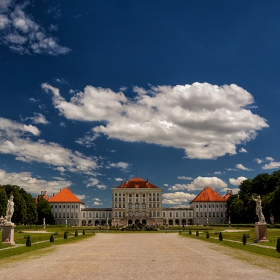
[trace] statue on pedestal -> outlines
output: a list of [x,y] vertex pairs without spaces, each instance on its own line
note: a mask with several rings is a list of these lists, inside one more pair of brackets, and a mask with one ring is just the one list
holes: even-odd
[[255,199],[252,194],[252,198],[256,203],[256,214],[258,217],[259,222],[264,223],[265,223],[265,219],[263,213],[262,214],[261,198],[259,194],[256,199]]
[[11,193],[10,198],[8,201],[7,206],[5,219],[4,217],[4,223],[7,224],[12,224],[11,219],[13,215],[14,211],[13,193]]

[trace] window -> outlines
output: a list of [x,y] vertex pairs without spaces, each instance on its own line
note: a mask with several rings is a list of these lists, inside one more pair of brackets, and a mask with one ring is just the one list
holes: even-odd
[[78,207],[78,205],[76,205],[76,210]]
[[76,212],[76,218],[78,218],[78,214]]
[[214,206],[216,205],[212,204],[212,208],[216,207]]
[[157,201],[159,201],[159,197],[157,197]]
[[165,217],[165,212],[163,212],[163,217]]
[[183,212],[183,217],[185,217],[185,212]]
[[129,197],[132,197],[132,194],[129,194]]
[[125,218],[125,212],[123,212],[123,218]]
[[159,193],[157,193],[157,196],[159,196]]
[[115,197],[115,201],[117,201],[117,197]]
[[202,204],[200,204],[200,208],[202,208]]
[[221,212],[221,217],[223,217],[223,212]]
[[135,209],[139,209],[139,204],[137,204],[139,203],[135,204]]
[[207,208],[207,206],[208,205],[204,204],[204,208]]
[[154,196],[153,201],[155,201],[155,197]]
[[119,212],[119,217],[121,217],[122,212]]
[[189,212],[189,217],[192,217],[192,212]]
[[211,208],[211,204],[210,203],[208,207]]
[[172,212],[170,212],[169,215],[169,217],[172,217]]
[[119,196],[121,196],[121,193],[119,193]]
[[90,211],[89,215],[90,219],[92,217],[92,213]]
[[132,209],[132,205],[133,204],[129,203],[129,209]]
[[103,212],[102,215],[103,218],[105,218],[105,212]]
[[67,205],[68,210],[69,209],[69,205]]
[[121,197],[119,197],[119,201],[121,201]]
[[117,217],[117,212],[115,212],[115,217]]
[[63,208],[65,208],[65,205],[63,205]]
[[207,212],[205,212],[205,217],[207,217]]
[[74,205],[71,205],[72,210],[74,207]]
[[213,212],[213,217],[215,217],[215,212]]
[[143,197],[145,197],[145,194],[143,194]]
[[125,196],[124,192],[123,195],[124,196]]
[[150,202],[149,204],[149,208],[152,208],[152,204]]
[[96,218],[98,218],[99,214],[98,216],[98,212],[96,212]]
[[51,208],[53,208],[53,205],[51,205]]
[[153,196],[155,196],[155,193],[153,193]]
[[209,217],[211,217],[211,212],[209,212]]
[[146,209],[146,204],[144,202],[142,205],[142,209]]
[[71,213],[71,219],[73,219],[73,213]]
[[125,201],[125,197],[123,197],[123,201]]
[[59,208],[61,208],[61,205],[59,205]]
[[178,212],[176,212],[176,217],[178,217]]
[[198,212],[196,212],[196,217],[198,217]]
[[203,217],[203,212],[199,212],[201,213],[201,217]]
[[55,208],[57,208],[57,205],[55,205]]
[[139,194],[137,192],[136,197],[139,197]]
[[119,208],[121,208],[121,204],[119,204]]
[[198,205],[196,205],[196,208],[198,208]]
[[115,193],[115,196],[117,196],[117,193]]
[[157,212],[157,217],[159,217],[159,212]]
[[115,208],[117,208],[117,204],[115,204]]
[[123,204],[123,208],[125,208],[125,204]]
[[219,206],[219,204],[216,204],[216,208],[220,207]]
[[219,217],[219,212],[217,212],[217,217]]

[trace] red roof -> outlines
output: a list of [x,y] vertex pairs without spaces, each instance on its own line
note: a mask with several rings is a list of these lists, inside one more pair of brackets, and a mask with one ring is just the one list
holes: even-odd
[[211,188],[208,186],[207,186],[189,203],[198,202],[226,202],[226,199],[221,196],[221,195],[216,192]]
[[225,198],[227,201],[228,199],[231,195],[232,194],[226,194],[222,197]]
[[53,202],[68,203],[84,203],[72,193],[70,189],[66,188],[64,188],[58,193],[52,197],[48,200],[49,203]]
[[122,182],[120,186],[116,187],[119,188],[158,188],[158,187],[152,184],[146,180],[141,179],[143,178],[132,178],[126,182]]

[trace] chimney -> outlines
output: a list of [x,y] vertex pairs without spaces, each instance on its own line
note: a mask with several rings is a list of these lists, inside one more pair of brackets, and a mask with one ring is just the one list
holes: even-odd
[[230,190],[229,194],[232,195],[232,190]]
[[229,194],[229,188],[227,191],[227,194]]
[[53,193],[53,197],[55,194],[56,193]]

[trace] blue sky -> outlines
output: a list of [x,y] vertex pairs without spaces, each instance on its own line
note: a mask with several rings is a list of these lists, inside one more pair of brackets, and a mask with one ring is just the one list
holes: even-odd
[[111,207],[111,188],[132,177],[142,177],[163,189],[164,206],[186,205],[207,184],[223,195],[228,188],[236,191],[243,179],[255,177],[259,173],[271,173],[280,168],[279,135],[280,124],[278,120],[280,99],[279,91],[280,1],[131,1],[50,1],[23,1],[1,0],[0,5],[0,88],[1,92],[0,113],[0,184],[18,184],[34,196],[46,189],[50,195],[67,186],[90,207]]

